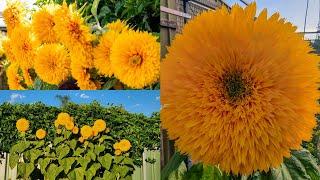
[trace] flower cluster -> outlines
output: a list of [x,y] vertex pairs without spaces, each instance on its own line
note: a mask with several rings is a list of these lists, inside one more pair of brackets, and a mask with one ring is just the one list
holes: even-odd
[[[89,138],[94,138],[105,133],[107,133],[111,130],[107,127],[106,121],[99,119],[94,122],[93,126],[85,125],[80,128],[80,136],[78,139],[80,143],[85,143],[85,141],[91,139]],[[54,122],[55,129],[57,134],[61,134],[64,131],[71,131],[76,136],[79,132],[79,127],[75,124],[74,120],[75,119],[68,114],[69,113],[62,112],[58,114],[57,118]],[[132,147],[130,142],[126,139],[123,139],[113,144],[113,147],[115,151],[114,154],[117,155],[117,156],[129,151]],[[20,118],[16,123],[16,127],[18,131],[24,134],[29,130],[30,126],[30,124],[28,120],[24,118]],[[37,130],[35,135],[37,139],[41,140],[45,138],[47,134],[46,130],[45,130],[41,128]]]
[[159,79],[160,69],[160,46],[156,37],[149,33],[131,29],[124,21],[117,20],[108,24],[103,28],[98,28],[90,27],[81,16],[81,12],[75,9],[73,4],[68,6],[65,2],[62,5],[52,4],[44,6],[32,13],[30,20],[24,18],[26,11],[21,3],[17,1],[9,2],[4,12],[4,19],[8,29],[8,36],[3,43],[3,47],[6,56],[10,64],[6,72],[8,79],[9,88],[15,90],[26,89],[33,86],[35,78],[39,78],[46,83],[59,86],[66,82],[72,78],[76,80],[78,88],[89,90],[102,88],[103,83],[103,79],[115,77],[122,83],[131,88],[139,89],[153,84]]

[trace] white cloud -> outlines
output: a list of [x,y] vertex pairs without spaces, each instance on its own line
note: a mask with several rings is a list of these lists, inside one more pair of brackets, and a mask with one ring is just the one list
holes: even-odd
[[10,100],[7,102],[11,103],[14,103],[18,100],[25,98],[26,96],[16,93],[14,93],[10,95]]
[[89,98],[89,96],[83,93],[83,94],[80,95],[80,98],[87,99]]
[[137,104],[133,105],[133,107],[138,107],[142,105],[140,104]]

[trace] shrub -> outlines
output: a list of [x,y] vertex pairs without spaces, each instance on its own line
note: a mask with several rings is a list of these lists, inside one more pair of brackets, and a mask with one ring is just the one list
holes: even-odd
[[109,135],[111,130],[106,126],[105,120],[100,119],[95,121],[94,125],[91,127],[87,125],[82,126],[80,132],[75,120],[66,113],[60,113],[54,123],[55,125],[55,134],[52,140],[47,140],[45,129],[38,129],[35,133],[31,130],[28,130],[29,125],[26,119],[21,119],[17,121],[17,129],[19,129],[21,140],[10,149],[10,157],[9,162],[11,169],[18,165],[18,178],[26,178],[36,179],[43,178],[51,180],[64,178],[75,179],[104,179],[130,179],[134,169],[134,164],[130,154],[131,145],[130,141],[123,139],[119,142]]
[[51,142],[55,136],[55,132],[53,122],[60,112],[65,112],[70,114],[75,119],[77,124],[81,127],[88,124],[93,125],[94,121],[98,119],[104,119],[107,125],[110,129],[110,136],[114,139],[118,141],[125,138],[129,140],[133,146],[130,152],[135,165],[142,165],[142,155],[144,148],[151,149],[158,149],[160,145],[160,120],[159,113],[153,113],[149,118],[142,114],[130,113],[120,106],[111,105],[104,107],[97,102],[93,102],[90,104],[84,104],[80,105],[73,103],[69,103],[62,107],[58,107],[48,106],[39,102],[34,104],[16,104],[4,103],[0,105],[0,151],[9,152],[10,148],[19,140],[19,133],[15,126],[16,121],[21,118],[27,118],[30,122],[30,130],[35,133],[39,128],[46,129],[48,133],[46,139]]

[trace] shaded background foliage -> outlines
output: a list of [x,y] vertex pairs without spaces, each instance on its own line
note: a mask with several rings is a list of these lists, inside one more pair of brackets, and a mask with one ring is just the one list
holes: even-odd
[[[66,0],[68,4],[76,2],[78,7],[85,5],[85,11],[84,16],[89,18],[88,21],[90,23],[95,23],[96,21],[92,14],[91,10],[94,3],[98,3],[97,12],[97,16],[102,27],[109,22],[111,22],[117,19],[126,20],[130,25],[136,29],[145,30],[151,32],[160,32],[160,0]],[[37,0],[36,4],[40,6],[47,4],[51,2],[61,4],[64,0]]]
[[106,108],[97,102],[93,102],[89,104],[83,104],[79,105],[74,103],[69,102],[60,107],[48,106],[40,102],[32,104],[16,104],[4,103],[0,105],[0,151],[9,152],[10,148],[19,140],[19,134],[15,126],[15,124],[18,119],[23,117],[29,120],[31,124],[31,129],[34,134],[37,129],[42,128],[46,129],[48,132],[48,137],[51,141],[54,136],[54,122],[59,112],[66,112],[74,117],[76,124],[81,125],[87,124],[92,125],[96,119],[104,119],[110,129],[110,134],[115,140],[128,139],[132,144],[132,148],[130,151],[130,155],[134,160],[135,165],[142,165],[142,155],[144,148],[151,149],[159,149],[160,145],[160,119],[158,111],[154,113],[149,117],[142,114],[130,113],[120,106],[109,105]]

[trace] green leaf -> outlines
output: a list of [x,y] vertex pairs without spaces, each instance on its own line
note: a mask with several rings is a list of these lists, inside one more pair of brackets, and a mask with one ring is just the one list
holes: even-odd
[[163,169],[161,172],[161,180],[165,180],[168,179],[169,176],[172,172],[177,170],[182,162],[187,159],[187,156],[183,155],[182,155],[178,152],[176,152],[172,157],[167,164]]
[[28,179],[31,174],[34,170],[35,168],[33,163],[19,163],[18,166],[18,175],[19,177],[23,177],[24,179]]
[[301,180],[310,179],[310,177],[311,176],[307,175],[306,170],[303,165],[299,160],[299,159],[292,155],[289,159],[285,159],[284,162],[284,163],[288,170],[290,174],[290,177],[295,180]]
[[201,180],[214,179],[222,179],[222,175],[223,175],[219,168],[215,167],[217,166],[203,165],[203,172]]
[[56,137],[53,142],[54,146],[56,146],[63,141],[64,141],[64,138],[62,137]]
[[74,151],[74,156],[81,156],[82,154],[83,152],[84,154],[85,149],[84,148],[80,148],[80,147],[75,150],[77,151]]
[[62,172],[63,168],[61,167],[59,167],[55,164],[50,164],[45,175],[46,179],[50,180],[54,180],[58,178],[55,178]]
[[69,143],[70,148],[73,150],[75,150],[77,144],[77,140],[76,139],[72,139]]
[[116,78],[112,78],[110,79],[103,85],[102,90],[108,90],[112,88],[118,81]]
[[84,180],[84,178],[85,170],[82,168],[77,168],[75,169],[68,174],[68,178],[71,180]]
[[14,153],[11,153],[9,156],[9,165],[11,169],[12,169],[17,166],[18,162],[19,162],[19,158],[20,158],[18,154]]
[[123,164],[128,165],[134,166],[133,160],[131,158],[127,157],[125,157],[122,162]]
[[71,157],[67,157],[69,158],[66,158],[59,160],[59,163],[61,167],[63,167],[65,173],[66,173],[67,175],[70,170],[72,166],[76,159],[77,158]]
[[10,151],[10,153],[19,153],[19,154],[23,152],[28,148],[29,148],[29,147],[31,143],[27,141],[20,141],[12,147]]
[[105,150],[105,146],[101,145],[96,145],[94,151],[97,156],[99,156],[99,154]]
[[35,90],[57,90],[59,89],[58,86],[50,84],[43,82],[40,78],[36,77],[34,81],[33,88]]
[[112,156],[111,154],[105,154],[104,156],[100,157],[98,157],[98,160],[101,164],[106,170],[109,170],[111,166],[113,157]]
[[178,168],[169,175],[168,180],[183,180],[184,176],[185,172],[186,174],[187,168],[184,162],[182,162]]
[[106,140],[112,140],[114,139],[110,136],[104,135],[99,138],[99,142],[102,143]]
[[41,172],[44,174],[46,173],[46,169],[49,164],[51,160],[50,158],[46,158],[44,159],[40,158],[38,162],[39,163]]
[[70,149],[68,146],[64,145],[59,145],[61,146],[58,146],[56,150],[58,157],[58,159],[62,159],[63,158],[69,153]]
[[42,155],[42,151],[37,149],[34,149],[30,150],[30,156],[31,154],[30,162],[35,163],[36,160]]
[[86,179],[90,180],[91,179],[95,176],[98,169],[100,169],[101,165],[99,163],[95,163],[91,165],[89,169],[85,172]]
[[85,170],[86,169],[88,164],[91,162],[91,158],[87,156],[83,157],[79,157],[78,160],[79,164],[80,162],[81,168],[82,166]]
[[93,151],[94,150],[90,150],[90,152],[89,150],[85,156],[91,157],[90,158],[94,161],[95,161],[97,156],[96,155]]
[[95,18],[97,23],[99,23],[99,20],[97,16],[97,11],[100,0],[94,0],[92,4],[91,12],[94,17]]
[[115,156],[114,161],[115,164],[117,164],[121,163],[124,158],[124,156]]
[[123,177],[121,178],[125,177],[130,170],[131,169],[127,166],[115,165],[112,170],[113,172],[118,173],[119,173],[120,177]]
[[309,175],[311,179],[320,179],[320,171],[315,159],[308,150],[304,149],[303,149],[299,151],[292,151],[292,155],[298,158],[300,161],[304,166],[308,175]]
[[103,175],[103,179],[106,180],[115,180],[116,179],[116,175],[113,173],[109,171],[105,170]]

